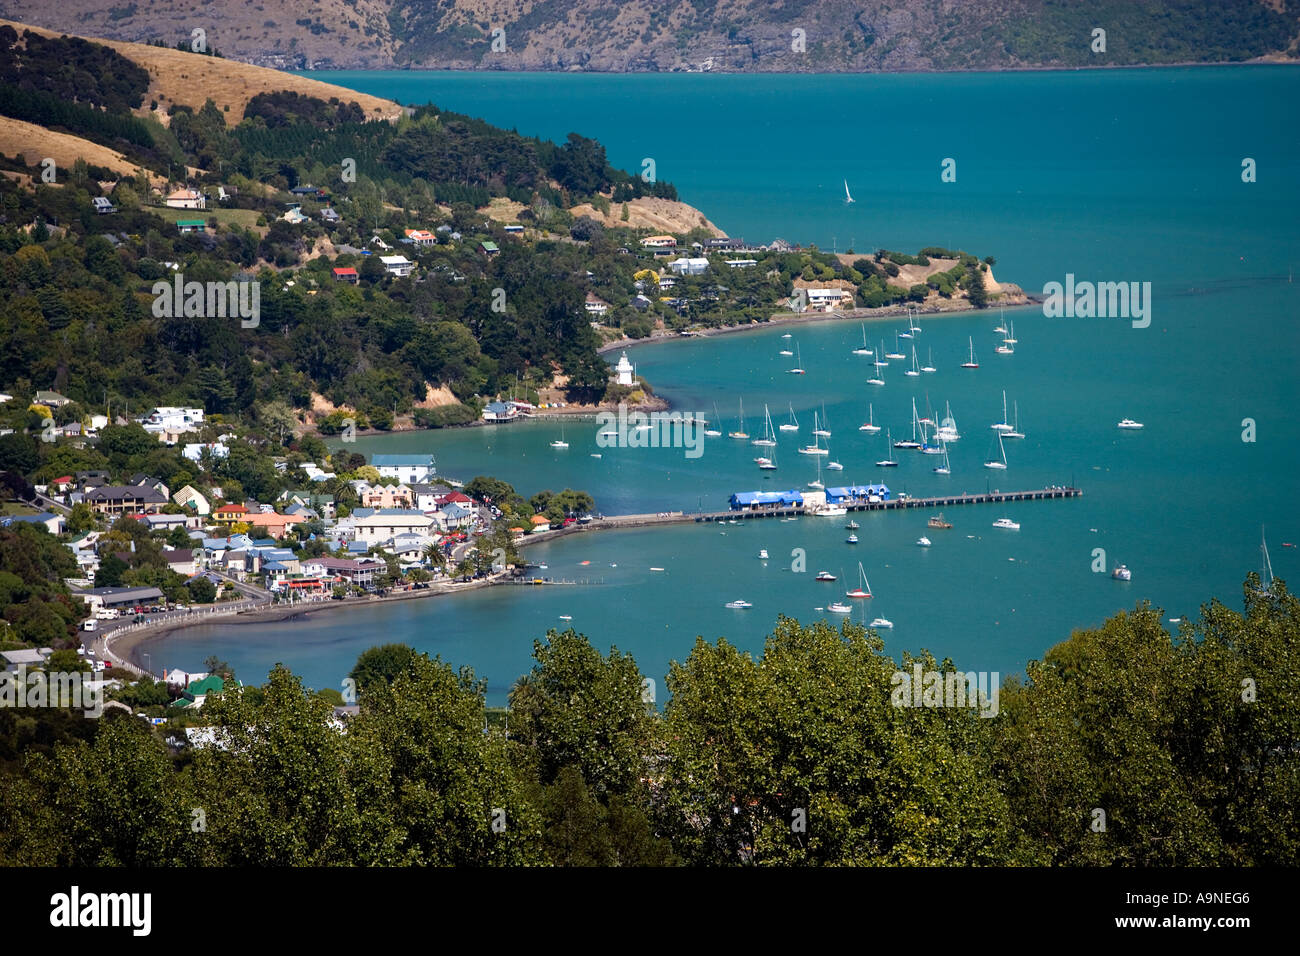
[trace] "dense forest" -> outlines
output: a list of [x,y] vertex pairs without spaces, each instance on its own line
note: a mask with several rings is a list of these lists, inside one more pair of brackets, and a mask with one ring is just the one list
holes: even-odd
[[163,732],[125,712],[79,721],[57,711],[0,710],[0,848],[8,865],[160,866],[225,865],[782,865],[1293,866],[1300,862],[1300,719],[1292,690],[1300,679],[1300,606],[1279,581],[1266,593],[1253,576],[1245,586],[1245,614],[1213,602],[1174,636],[1163,630],[1161,611],[1142,605],[1058,645],[1001,688],[996,717],[969,706],[899,706],[896,672],[956,670],[926,654],[893,661],[873,631],[780,618],[758,657],[701,638],[667,678],[671,698],[657,707],[634,659],[613,647],[604,655],[579,633],[553,631],[535,644],[533,669],[512,688],[507,716],[484,707],[485,683],[470,671],[395,644],[367,650],[353,669],[361,706],[342,734],[331,722],[336,689],[314,693],[281,667],[262,685],[229,690],[204,704],[219,746],[171,748]]

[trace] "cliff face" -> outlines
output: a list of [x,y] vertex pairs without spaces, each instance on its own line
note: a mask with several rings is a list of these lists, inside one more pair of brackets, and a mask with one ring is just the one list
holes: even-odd
[[[1295,5],[1266,0],[1096,0],[1087,4],[1058,0],[653,0],[621,3],[608,0],[365,0],[265,0],[203,4],[185,0],[0,0],[0,16],[60,31],[142,43],[161,38],[171,46],[202,28],[208,44],[228,57],[280,69],[456,69],[637,71],[846,72],[999,69],[1232,61],[1295,57],[1300,24]],[[1095,28],[1106,30],[1104,50],[1096,50]]]

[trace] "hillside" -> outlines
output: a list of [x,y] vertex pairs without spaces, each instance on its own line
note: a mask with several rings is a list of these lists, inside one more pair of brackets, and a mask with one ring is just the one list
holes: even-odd
[[[102,38],[82,25],[75,29],[44,30],[32,25],[32,21],[16,22],[0,19],[0,27],[10,26],[21,35],[26,29],[51,38],[62,32],[78,36],[95,36],[94,42],[107,46],[147,70],[149,85],[144,103],[133,112],[141,116],[153,113],[165,121],[169,107],[179,104],[198,111],[209,98],[214,101],[229,125],[237,124],[244,116],[244,109],[255,95],[269,91],[288,91],[325,100],[335,97],[344,102],[356,101],[368,119],[392,120],[403,114],[402,108],[392,101],[314,80],[298,77],[268,68],[217,57],[203,57],[182,51],[138,43]],[[158,19],[151,15],[148,20],[157,23]],[[157,103],[157,110],[150,109],[151,103]],[[104,35],[113,37],[112,30]]]
[[[857,2],[845,0],[659,0],[655,3],[611,3],[606,0],[448,0],[435,4],[405,0],[319,0],[308,5],[292,0],[196,5],[190,0],[65,0],[0,0],[0,15],[53,29],[137,42],[188,40],[193,28],[205,29],[210,44],[227,57],[275,68],[382,68],[643,71],[700,70],[774,72],[845,72],[1008,69],[1236,61],[1296,57],[1300,10],[1291,0],[1007,0]],[[1090,48],[1093,27],[1107,30],[1107,51],[1101,55]],[[504,28],[505,51],[492,50],[492,29]],[[804,30],[804,51],[795,50],[792,31]]]

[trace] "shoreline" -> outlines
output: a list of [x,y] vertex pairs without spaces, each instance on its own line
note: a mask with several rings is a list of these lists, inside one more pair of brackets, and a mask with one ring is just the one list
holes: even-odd
[[[508,584],[508,572],[468,582],[432,586],[428,589],[339,601],[327,599],[296,605],[271,605],[201,621],[176,620],[163,623],[156,627],[124,633],[111,633],[101,638],[104,649],[116,666],[120,663],[135,671],[146,672],[137,656],[151,643],[174,632],[206,626],[238,626],[283,621],[311,614],[372,607],[377,604],[451,596],[459,593]],[[515,545],[522,551],[525,547],[590,529],[571,526],[527,536]]]
[[[692,330],[687,334],[665,331],[640,339],[618,339],[598,347],[598,354],[643,345],[720,336],[783,326],[850,321],[865,322],[882,321],[908,315],[908,307],[884,306],[879,308],[812,313],[773,314],[766,322],[752,321],[747,323],[721,326],[706,329]],[[914,316],[931,316],[964,315],[971,312],[990,311],[991,307],[980,309],[967,305],[951,308],[923,307],[910,309]],[[1013,308],[1032,306],[1036,303],[1031,296],[1021,291],[1009,294],[1015,301],[1000,304]]]

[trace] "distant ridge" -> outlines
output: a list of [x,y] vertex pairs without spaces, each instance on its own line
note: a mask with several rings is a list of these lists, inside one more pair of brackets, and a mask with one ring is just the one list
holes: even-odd
[[[968,0],[958,3],[915,0],[864,3],[859,0],[646,0],[637,3],[606,0],[375,0],[265,0],[200,4],[189,0],[0,0],[0,15],[60,31],[140,42],[160,39],[172,46],[203,28],[212,47],[233,59],[280,69],[479,69],[626,72],[701,70],[741,72],[852,72],[993,70],[1295,60],[1300,33],[1300,7],[1280,0]],[[1095,28],[1106,29],[1105,51],[1093,50]]]

